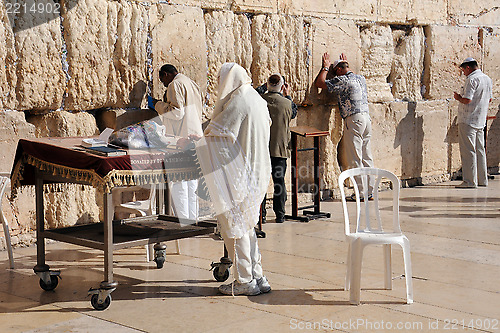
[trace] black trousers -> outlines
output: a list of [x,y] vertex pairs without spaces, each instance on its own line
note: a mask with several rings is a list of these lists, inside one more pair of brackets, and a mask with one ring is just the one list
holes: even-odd
[[[272,175],[273,182],[274,186],[273,203],[273,210],[275,213],[277,220],[283,220],[285,215],[285,204],[287,197],[286,187],[285,182],[285,175],[287,167],[287,159],[278,157],[271,157]],[[261,211],[263,219],[267,218],[266,217],[265,204],[266,198],[264,198]]]

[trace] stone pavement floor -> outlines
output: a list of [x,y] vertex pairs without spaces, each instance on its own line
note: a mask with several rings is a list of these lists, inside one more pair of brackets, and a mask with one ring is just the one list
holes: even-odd
[[[145,249],[137,247],[114,252],[114,274],[120,286],[113,292],[111,306],[102,312],[94,310],[87,295],[88,288],[98,286],[103,276],[103,252],[58,242],[47,243],[47,263],[54,269],[60,269],[62,277],[57,288],[49,292],[42,290],[32,269],[36,262],[36,247],[15,249],[16,270],[9,270],[6,251],[0,252],[0,332],[288,332],[301,331],[338,332],[442,332],[457,331],[480,332],[500,332],[500,179],[494,179],[487,188],[469,189],[455,189],[456,181],[418,187],[402,189],[400,206],[402,230],[410,240],[415,302],[410,305],[405,304],[405,283],[401,249],[393,246],[393,290],[383,290],[382,247],[368,246],[364,252],[362,279],[361,306],[348,305],[349,293],[343,290],[347,245],[344,240],[341,201],[322,202],[321,211],[330,211],[333,217],[304,223],[288,221],[278,225],[271,220],[263,226],[268,237],[259,241],[265,273],[272,286],[272,293],[252,297],[220,295],[209,268],[212,261],[217,261],[222,256],[223,242],[207,236],[181,240],[181,255],[169,254],[163,269],[157,269],[155,264],[145,262]],[[389,204],[389,193],[380,192],[382,205]],[[173,251],[175,245],[171,241],[167,247]]]

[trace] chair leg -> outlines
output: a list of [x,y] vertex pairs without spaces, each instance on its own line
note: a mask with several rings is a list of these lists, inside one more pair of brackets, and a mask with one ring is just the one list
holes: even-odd
[[351,265],[351,242],[349,241],[348,245],[348,249],[346,261],[346,268],[345,285],[344,290],[350,290],[350,283]]
[[392,290],[392,265],[391,248],[391,244],[385,244],[383,245],[384,257],[384,286],[386,290]]
[[178,238],[176,241],[175,239],[176,247],[176,254],[178,254],[179,256],[180,252],[180,246]]
[[5,238],[6,244],[9,260],[10,268],[14,270],[14,262],[12,245],[11,241],[9,228],[8,223],[4,216],[2,211],[1,210],[1,199],[0,202],[0,218],[2,222]]
[[409,240],[405,237],[403,240],[403,247],[402,245],[403,251],[404,260],[405,272],[406,281],[407,299],[407,304],[412,304],[413,302],[413,292],[412,275],[411,260],[410,249],[410,245]]
[[351,255],[351,263],[350,286],[350,303],[357,305],[360,303],[360,292],[361,288],[360,287],[361,278],[362,258],[364,244],[359,240],[355,240],[357,241],[352,242]]

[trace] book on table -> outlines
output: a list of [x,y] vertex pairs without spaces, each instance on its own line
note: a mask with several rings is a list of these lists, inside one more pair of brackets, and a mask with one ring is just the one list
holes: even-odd
[[84,138],[83,140],[82,138],[81,146],[86,148],[91,147],[103,147],[107,146],[107,142],[104,141],[99,139],[93,138]]
[[118,156],[127,155],[127,151],[126,150],[118,149],[113,147],[105,146],[99,146],[95,147],[85,147],[85,151],[86,151],[93,154],[110,157],[113,156]]

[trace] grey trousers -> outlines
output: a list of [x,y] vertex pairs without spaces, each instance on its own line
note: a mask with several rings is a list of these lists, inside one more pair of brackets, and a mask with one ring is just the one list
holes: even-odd
[[[343,141],[344,152],[350,168],[369,167],[374,167],[374,165],[371,150],[371,120],[368,113],[356,113],[344,119],[344,128]],[[368,195],[373,194],[373,179],[369,179],[368,190]],[[356,179],[360,193],[363,197],[363,186],[360,179]]]
[[484,137],[484,132],[482,128],[477,129],[463,123],[458,124],[460,154],[461,156],[463,181],[470,186],[485,186],[488,184],[487,171],[487,166]]

